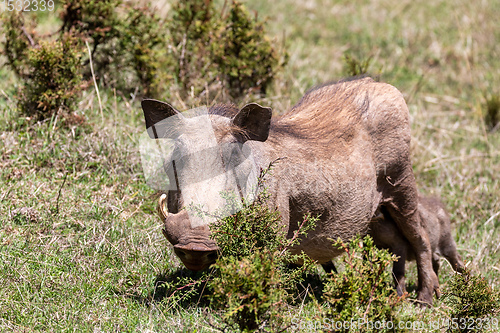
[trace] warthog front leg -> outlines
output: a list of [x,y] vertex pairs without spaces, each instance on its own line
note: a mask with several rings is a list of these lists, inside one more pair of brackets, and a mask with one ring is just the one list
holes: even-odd
[[[428,235],[420,220],[418,209],[418,196],[414,176],[411,169],[411,164],[407,163],[410,169],[399,173],[399,177],[394,177],[395,181],[391,181],[391,177],[387,177],[387,183],[384,187],[385,196],[390,198],[386,205],[390,215],[396,222],[400,230],[410,243],[416,258],[418,273],[418,294],[417,299],[424,305],[432,305],[433,293],[440,297],[438,279],[432,264],[432,251]],[[402,291],[401,284],[404,283],[404,266],[402,272],[398,272],[395,277],[398,281],[398,292]],[[403,257],[400,262],[404,265]]]

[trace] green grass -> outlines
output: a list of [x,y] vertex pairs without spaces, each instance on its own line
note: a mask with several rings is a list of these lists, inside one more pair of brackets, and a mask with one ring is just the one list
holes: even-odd
[[[144,184],[137,143],[138,135],[145,129],[138,99],[101,88],[105,121],[100,118],[97,96],[91,87],[84,95],[76,112],[87,119],[87,125],[63,126],[60,118],[38,123],[17,116],[15,101],[18,83],[4,65],[4,58],[0,58],[0,331],[109,332],[212,332],[208,318],[218,321],[218,316],[194,302],[184,307],[172,307],[161,299],[157,281],[181,267],[160,231],[161,225],[155,214],[155,192]],[[450,211],[459,252],[472,271],[483,275],[494,290],[500,290],[500,148],[500,131],[488,134],[482,121],[486,92],[500,90],[500,32],[498,25],[500,2],[489,0],[474,3],[466,1],[402,1],[389,0],[340,2],[323,0],[272,2],[256,0],[245,2],[249,8],[268,18],[267,27],[279,44],[285,43],[290,54],[289,64],[274,84],[268,97],[255,101],[272,107],[277,115],[287,110],[313,85],[343,77],[346,73],[342,55],[347,52],[360,59],[372,57],[370,71],[400,89],[408,101],[412,120],[412,150],[415,175],[422,193],[439,195]],[[434,311],[421,311],[407,302],[400,310],[400,319],[431,320],[442,317],[448,308],[438,299]],[[290,307],[288,315],[313,320],[319,313],[313,301]],[[447,263],[443,263],[439,279],[445,290],[453,272]],[[14,212],[24,206],[36,212],[32,220]],[[416,265],[409,264],[408,283],[416,283]],[[48,23],[57,18],[48,16]]]

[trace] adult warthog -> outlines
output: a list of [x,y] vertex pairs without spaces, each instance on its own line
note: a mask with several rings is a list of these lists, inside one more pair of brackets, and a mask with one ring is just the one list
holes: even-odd
[[198,198],[209,198],[202,205],[215,207],[211,200],[218,201],[217,194],[229,190],[248,195],[251,178],[258,176],[250,170],[266,168],[273,160],[282,159],[274,166],[267,183],[271,204],[278,209],[291,236],[306,212],[321,218],[314,229],[292,251],[303,251],[319,263],[326,263],[342,251],[332,246],[332,239],[340,238],[346,242],[357,234],[368,234],[370,220],[379,206],[384,206],[410,244],[416,257],[418,268],[418,299],[431,305],[433,293],[438,293],[438,279],[432,268],[432,252],[427,234],[421,223],[417,212],[418,196],[410,159],[410,136],[409,113],[402,94],[395,87],[367,78],[362,78],[325,85],[309,91],[289,112],[280,117],[271,119],[271,109],[252,103],[239,110],[234,105],[218,105],[208,109],[209,128],[201,126],[198,117],[186,117],[167,103],[149,99],[143,100],[142,105],[150,138],[172,140],[172,146],[166,165],[169,182],[178,185],[168,191],[168,196],[160,199],[160,213],[164,220],[164,235],[174,246],[174,251],[189,270],[203,270],[216,260],[217,244],[211,239],[208,224],[194,221],[187,208]]

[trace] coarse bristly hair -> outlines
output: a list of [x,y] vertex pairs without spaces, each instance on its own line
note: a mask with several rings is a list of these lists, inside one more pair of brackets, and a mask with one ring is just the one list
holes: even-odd
[[[352,138],[355,125],[359,123],[361,115],[369,108],[368,90],[364,86],[374,80],[365,76],[360,76],[329,83],[314,87],[305,94],[290,111],[279,117],[271,119],[270,137],[292,136],[299,139],[314,140],[316,144],[330,144],[332,140],[337,139],[348,141]],[[217,104],[209,108],[209,114],[232,118],[240,111],[235,104]],[[229,128],[217,127],[218,131],[223,131],[217,135],[222,137],[229,132],[248,137],[243,129],[236,126]]]
[[239,112],[239,108],[234,104],[230,103],[231,104],[216,104],[212,106],[209,107],[208,113],[212,115],[217,115],[232,118]]
[[[219,124],[212,122],[212,126],[214,126],[215,133],[218,141],[225,137],[229,134],[231,134],[237,137],[246,138],[247,140],[248,136],[245,130],[240,127],[235,125],[231,122],[229,126],[225,125],[221,126],[218,126]],[[238,107],[234,104],[216,104],[210,107],[208,111],[209,115],[215,115],[224,117],[232,119],[239,111]]]
[[290,111],[279,118],[274,120],[271,125],[271,130],[282,135],[288,135],[302,139],[314,140],[318,144],[323,144],[328,145],[334,140],[341,139],[347,141],[351,139],[354,134],[354,128],[360,121],[360,119],[369,107],[369,89],[365,86],[369,83],[374,81],[370,78],[363,77],[359,78],[354,78],[319,86],[308,91]]

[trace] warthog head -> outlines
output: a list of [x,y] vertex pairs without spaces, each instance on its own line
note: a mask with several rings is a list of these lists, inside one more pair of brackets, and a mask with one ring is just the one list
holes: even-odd
[[[162,146],[163,167],[168,177],[168,194],[160,196],[158,212],[164,223],[164,235],[174,246],[174,251],[188,269],[196,271],[206,269],[217,257],[217,244],[211,239],[209,225],[217,219],[233,213],[238,210],[242,200],[252,198],[258,174],[249,145],[245,144],[249,140],[266,141],[269,131],[272,111],[257,104],[249,104],[239,110],[232,106],[216,106],[209,109],[200,109],[182,114],[167,103],[146,99],[142,104],[149,136]],[[228,197],[236,198],[228,206]]]

